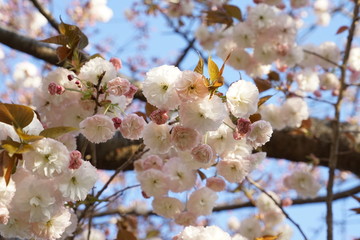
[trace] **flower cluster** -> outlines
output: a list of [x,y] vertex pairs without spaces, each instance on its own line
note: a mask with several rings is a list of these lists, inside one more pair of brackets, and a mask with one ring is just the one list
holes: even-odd
[[290,226],[284,223],[285,217],[282,211],[278,206],[278,204],[281,204],[279,196],[276,193],[269,191],[268,194],[263,193],[258,196],[255,202],[255,204],[259,211],[256,215],[249,216],[249,217],[241,221],[240,221],[235,217],[231,217],[228,222],[228,225],[231,230],[240,234],[246,239],[255,239],[259,237],[268,235],[275,236],[279,235],[277,239],[284,240],[291,239],[292,234],[292,230]]
[[[63,236],[70,236],[75,229],[77,222],[77,218],[70,208],[64,206],[67,202],[85,200],[88,192],[94,185],[97,179],[97,170],[87,161],[81,160],[81,154],[77,151],[71,151],[62,143],[52,138],[39,137],[39,140],[32,141],[27,145],[28,150],[22,154],[22,160],[19,160],[16,171],[9,180],[8,184],[6,184],[4,178],[0,178],[0,234],[5,237],[10,238],[14,237],[23,238],[46,239],[57,239]],[[7,124],[1,123],[0,129],[5,135],[0,137],[0,141],[6,139],[17,142],[24,136],[18,134],[13,127]],[[22,129],[23,133],[34,135],[39,135],[44,129],[34,112],[33,119],[29,125]],[[10,158],[13,157],[3,150],[0,153]]]
[[[198,216],[211,214],[213,208],[218,197],[217,192],[224,190],[226,186],[226,181],[232,183],[240,183],[265,157],[265,153],[259,152],[252,155],[252,150],[266,143],[271,138],[272,130],[271,124],[263,120],[252,122],[248,118],[258,110],[259,92],[254,84],[243,80],[233,83],[222,97],[217,94],[212,96],[204,83],[205,77],[200,73],[187,70],[181,72],[177,67],[165,65],[151,69],[147,74],[143,84],[143,93],[149,103],[158,109],[150,114],[149,121],[144,127],[140,134],[150,151],[135,163],[135,169],[145,197],[154,197],[152,203],[155,213],[168,218],[172,218],[179,224],[189,225],[194,223]],[[201,187],[194,191],[192,190],[198,182],[198,170],[207,169],[215,166],[218,176],[207,176],[206,185]],[[187,191],[191,192],[185,204],[177,198],[173,197],[171,193],[180,193]],[[230,120],[230,115],[238,119],[236,125]],[[244,128],[242,122],[247,122]]]

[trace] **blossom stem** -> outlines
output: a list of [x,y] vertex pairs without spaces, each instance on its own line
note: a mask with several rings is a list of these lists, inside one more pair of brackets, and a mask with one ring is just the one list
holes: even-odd
[[246,177],[246,180],[257,188],[262,192],[268,196],[280,209],[287,219],[293,223],[298,229],[302,236],[303,236],[304,240],[308,240],[308,239],[298,223],[295,222],[283,208],[264,188],[259,184],[249,177]]

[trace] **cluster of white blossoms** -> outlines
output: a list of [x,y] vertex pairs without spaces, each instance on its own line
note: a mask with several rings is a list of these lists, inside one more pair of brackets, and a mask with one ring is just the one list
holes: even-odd
[[184,230],[173,238],[173,240],[202,240],[206,239],[219,240],[246,240],[248,239],[244,237],[239,234],[236,234],[236,235],[232,237],[217,226],[209,226],[205,227],[201,226],[194,227],[196,226],[189,226],[185,228],[184,229]]
[[[66,207],[66,202],[85,200],[88,192],[94,185],[98,177],[96,168],[92,166],[89,162],[81,159],[81,153],[77,151],[71,151],[61,142],[51,138],[38,137],[42,139],[31,142],[28,151],[24,152],[16,167],[16,171],[11,177],[6,185],[4,178],[0,179],[0,235],[7,238],[34,239],[45,240],[59,239],[61,237],[71,236],[75,229],[77,224],[77,218],[70,208]],[[19,142],[21,137],[18,135],[13,126],[4,123],[0,123],[0,141],[12,139],[12,141]],[[22,129],[23,133],[34,135],[39,135],[44,128],[33,112],[33,120],[29,125]],[[0,154],[5,154],[3,149]]]
[[310,171],[309,171],[305,169],[301,170],[298,170],[294,172],[290,175],[285,177],[284,180],[284,184],[287,188],[292,189],[294,189],[300,197],[305,198],[312,198],[316,197],[319,190],[320,190],[321,186]]
[[[196,34],[197,39],[205,49],[209,49],[216,47],[217,55],[223,59],[231,52],[232,53],[227,63],[234,68],[238,70],[244,70],[250,77],[259,77],[265,74],[269,73],[272,63],[277,62],[277,64],[283,68],[292,67],[301,62],[303,57],[303,50],[296,44],[297,22],[291,16],[283,12],[278,8],[272,5],[272,1],[262,1],[266,3],[257,4],[250,9],[246,20],[236,24],[220,34],[217,30],[215,34],[209,33],[205,26],[200,26]],[[217,40],[217,46],[214,45]]]
[[113,16],[113,10],[109,7],[108,6],[107,0],[88,0],[86,1],[85,1],[74,3],[74,5],[68,12],[71,18],[76,22],[81,25],[82,25],[86,22],[93,24],[96,22],[106,22],[110,21]]
[[252,215],[247,218],[240,221],[235,217],[231,217],[228,222],[229,228],[234,232],[241,234],[244,238],[244,240],[247,239],[251,240],[263,236],[268,235],[275,236],[279,235],[277,239],[284,240],[291,239],[292,234],[292,230],[290,226],[285,223],[284,224],[285,216],[277,204],[281,204],[279,196],[275,192],[268,191],[268,194],[273,198],[270,198],[266,193],[262,193],[256,198],[255,204],[259,211],[256,215]]
[[[78,75],[64,68],[58,68],[50,73],[44,78],[41,88],[36,89],[34,93],[33,103],[47,127],[68,126],[79,128],[81,133],[90,141],[94,143],[105,142],[113,137],[120,124],[120,117],[124,114],[126,107],[130,104],[137,89],[137,88],[126,79],[119,77],[117,71],[121,66],[121,61],[114,59],[107,61],[98,57],[89,61],[82,66]],[[123,118],[124,123],[128,128],[120,127],[120,131],[125,136],[131,139],[139,139],[138,132],[142,130],[145,122],[141,117],[129,115]],[[75,136],[78,132],[75,133],[62,140],[64,143],[75,142]],[[69,114],[60,114],[65,112]]]
[[[247,75],[254,78],[263,76],[271,71],[272,67],[276,67],[281,72],[285,72],[288,68],[297,67],[296,72],[292,80],[291,91],[302,96],[313,93],[317,96],[321,95],[320,90],[331,90],[334,96],[338,94],[339,86],[339,81],[335,74],[331,80],[333,83],[329,89],[319,75],[319,66],[324,70],[323,75],[330,73],[340,60],[341,56],[340,50],[334,42],[325,42],[317,46],[309,44],[302,46],[297,45],[296,40],[296,36],[301,20],[291,16],[282,10],[284,7],[282,1],[272,1],[258,0],[256,5],[249,8],[247,18],[243,21],[237,23],[225,30],[210,26],[201,25],[197,30],[195,36],[204,49],[209,50],[216,49],[216,54],[224,60],[230,52],[231,55],[227,63],[235,69],[245,71]],[[318,0],[313,4],[323,25],[329,20],[323,19],[328,15],[329,3],[327,0]],[[293,9],[303,7],[309,4],[309,0],[298,0],[290,2]],[[356,69],[356,48],[353,48],[349,61],[349,66]]]
[[[135,169],[145,197],[153,197],[152,205],[155,213],[162,216],[175,219],[176,224],[189,225],[194,224],[198,216],[211,214],[217,198],[217,192],[225,190],[226,182],[239,183],[265,158],[266,154],[262,152],[252,153],[252,150],[265,144],[270,138],[272,134],[271,124],[263,120],[250,122],[249,117],[258,111],[259,92],[253,83],[240,80],[231,84],[224,96],[216,94],[212,96],[205,84],[206,79],[202,74],[187,70],[182,72],[175,66],[164,65],[152,69],[147,73],[143,85],[143,93],[148,103],[158,108],[150,116],[149,121],[143,128],[140,135],[149,151],[140,159],[135,162]],[[199,185],[199,169],[216,168],[216,174],[206,176],[206,181],[203,186]],[[174,193],[179,193],[189,191],[188,199],[173,197]],[[230,115],[234,118],[232,122]]]

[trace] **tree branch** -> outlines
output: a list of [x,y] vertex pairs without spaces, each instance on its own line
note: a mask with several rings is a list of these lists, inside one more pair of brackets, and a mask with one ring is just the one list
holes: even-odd
[[58,26],[59,25],[58,23],[53,17],[49,11],[44,8],[43,7],[37,0],[30,0],[33,4],[38,10],[48,21],[51,26],[59,33],[60,33]]
[[347,39],[345,51],[340,69],[341,73],[340,82],[340,89],[336,104],[334,106],[335,113],[335,117],[333,127],[332,142],[330,150],[329,167],[329,177],[327,187],[327,197],[326,201],[327,211],[326,215],[327,231],[327,240],[333,240],[333,213],[332,209],[333,191],[333,187],[335,176],[335,171],[339,157],[338,155],[339,151],[340,139],[341,138],[340,134],[341,128],[340,121],[341,103],[343,99],[344,93],[346,89],[346,84],[345,84],[347,69],[347,64],[349,57],[356,25],[358,20],[359,8],[359,2],[360,1],[356,0],[353,12],[352,21]]
[[251,179],[252,178],[246,177],[246,180],[251,183],[251,184],[257,188],[262,192],[268,196],[279,208],[287,219],[295,225],[301,234],[304,238],[304,240],[308,240],[308,239],[302,229],[298,223],[293,220],[290,216],[283,208],[280,203],[279,203],[274,199],[272,195],[271,195],[260,185],[256,182]]
[[40,42],[36,40],[20,34],[12,30],[0,25],[0,43],[1,43],[11,48],[28,54],[32,56],[45,61],[51,64],[59,66],[59,62],[58,58],[56,54],[56,50],[48,44]]

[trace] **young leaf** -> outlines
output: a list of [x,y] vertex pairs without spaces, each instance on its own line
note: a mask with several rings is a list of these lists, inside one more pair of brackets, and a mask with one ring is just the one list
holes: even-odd
[[238,7],[234,5],[224,4],[223,6],[227,14],[234,18],[239,19],[237,20],[242,21],[242,15],[241,11]]
[[279,237],[281,233],[275,236],[271,235],[266,235],[262,237],[255,238],[255,240],[277,240]]
[[55,139],[59,137],[64,134],[74,131],[78,130],[77,128],[71,127],[55,127],[51,128],[45,129],[38,135],[48,138],[52,138]]
[[17,162],[17,158],[15,156],[11,157],[9,155],[6,151],[2,151],[0,154],[0,177],[4,177],[6,185],[8,185],[10,180],[11,175],[16,166]]
[[226,25],[226,29],[230,27],[233,23],[233,21],[232,17],[227,14],[224,10],[220,9],[221,10],[208,11],[204,11],[205,17],[205,21],[207,25],[220,24],[224,24]]
[[262,97],[259,99],[258,106],[259,107],[263,104],[274,95],[268,95],[263,97]]
[[208,69],[210,80],[211,87],[215,81],[219,78],[220,74],[219,68],[218,67],[216,63],[212,60],[211,56],[209,56],[208,59]]
[[197,171],[197,172],[199,175],[201,179],[201,180],[205,180],[207,177],[206,176],[202,171],[198,170]]
[[208,61],[208,70],[210,78],[211,79],[208,79],[204,78],[204,83],[210,92],[210,98],[212,97],[216,90],[224,84],[224,79],[222,75],[225,65],[231,54],[231,52],[230,52],[223,63],[220,70],[219,69],[215,62],[212,60],[211,56],[209,56]]
[[43,136],[31,135],[29,135],[25,133],[20,129],[16,129],[17,135],[18,133],[19,138],[25,142],[33,142],[39,140],[43,138]]
[[124,229],[119,229],[116,240],[137,240],[136,235],[135,237],[134,233]]
[[16,142],[10,139],[6,139],[8,140],[3,140],[2,143],[1,147],[5,149],[8,153],[11,158],[14,154],[20,154],[33,150],[33,147],[29,144]]
[[257,121],[261,120],[261,114],[257,113],[256,113],[254,114],[253,114],[249,116],[249,121],[250,119],[251,123],[253,123]]
[[157,230],[149,230],[151,231],[147,232],[146,239],[158,237],[160,234],[161,233]]
[[68,37],[64,35],[56,35],[58,36],[54,36],[43,40],[41,40],[41,42],[50,43],[54,44],[61,45],[65,46],[66,45],[68,41]]
[[201,56],[200,55],[199,53],[199,59],[197,65],[194,70],[194,72],[196,72],[200,74],[203,74],[204,62]]
[[349,29],[349,27],[347,26],[343,26],[339,27],[339,28],[336,33],[336,35],[337,35]]
[[280,76],[279,73],[278,73],[274,71],[270,71],[272,72],[268,73],[268,79],[272,81],[278,81],[280,80]]
[[271,89],[272,86],[270,81],[269,80],[265,80],[260,78],[255,78],[254,80],[255,84],[259,91],[259,93],[263,92],[269,89]]
[[34,116],[34,114],[33,110],[29,107],[21,105],[15,104],[10,104],[0,103],[0,122],[6,123],[7,124],[12,125],[16,128],[23,128],[30,124]]

